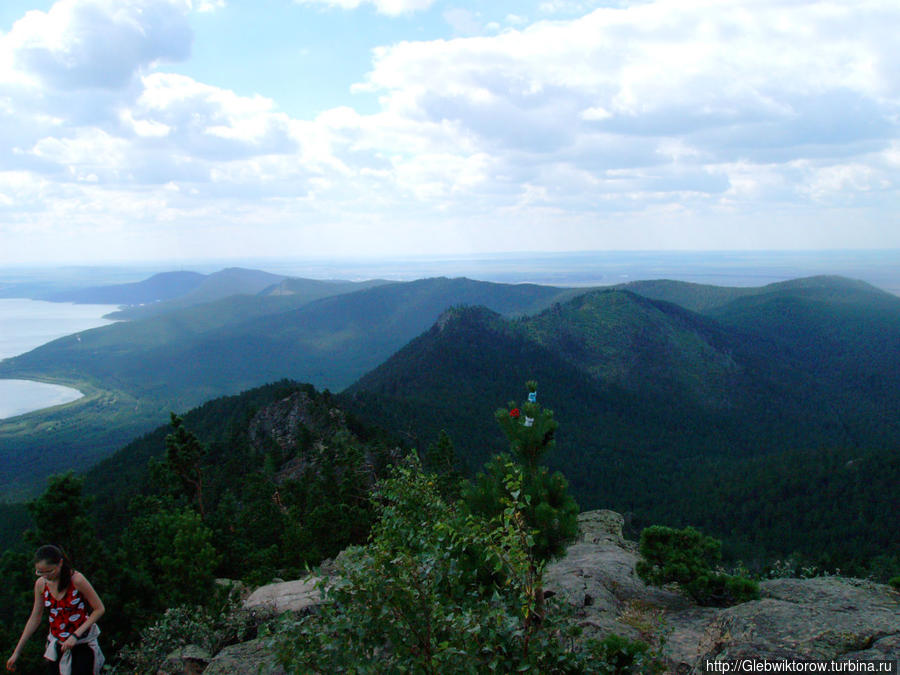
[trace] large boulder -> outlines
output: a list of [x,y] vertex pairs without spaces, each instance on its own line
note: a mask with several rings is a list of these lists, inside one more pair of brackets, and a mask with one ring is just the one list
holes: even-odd
[[779,579],[760,583],[761,599],[722,610],[709,625],[703,660],[729,660],[743,657],[841,660],[878,659],[900,659],[900,596],[887,586],[863,580],[837,577],[821,577],[810,579]]
[[285,675],[285,670],[278,664],[275,656],[264,639],[256,639],[251,641],[231,645],[221,650],[213,659],[203,673],[205,675]]
[[691,603],[678,593],[647,586],[636,574],[635,568],[638,556],[636,543],[623,539],[622,533],[623,519],[621,515],[611,511],[590,511],[578,515],[579,532],[576,542],[569,546],[565,555],[548,566],[544,572],[545,593],[558,594],[575,607],[588,624],[595,622],[613,627],[615,619],[626,606],[643,603],[664,608],[683,609]]
[[199,675],[204,672],[212,657],[208,651],[202,647],[191,644],[177,649],[170,653],[156,675]]
[[258,588],[246,598],[243,604],[245,609],[266,609],[278,614],[290,611],[298,613],[308,611],[322,602],[322,595],[318,587],[321,578],[313,576],[305,579],[270,584]]

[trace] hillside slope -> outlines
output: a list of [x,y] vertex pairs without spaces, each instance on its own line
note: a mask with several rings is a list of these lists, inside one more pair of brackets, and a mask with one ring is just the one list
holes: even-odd
[[732,353],[735,346],[728,333],[715,323],[672,304],[650,300],[623,290],[604,290],[587,293],[553,309],[521,321],[520,325],[530,337],[597,379],[633,392],[651,389],[689,395],[706,404],[723,407],[733,404],[736,384],[742,369]]

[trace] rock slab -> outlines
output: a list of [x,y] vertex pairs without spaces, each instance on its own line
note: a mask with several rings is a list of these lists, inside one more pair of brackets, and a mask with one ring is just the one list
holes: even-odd
[[322,595],[316,585],[322,580],[317,577],[310,577],[306,579],[269,584],[258,588],[246,598],[243,604],[245,609],[264,608],[280,614],[288,611],[297,612],[303,612],[322,603]]

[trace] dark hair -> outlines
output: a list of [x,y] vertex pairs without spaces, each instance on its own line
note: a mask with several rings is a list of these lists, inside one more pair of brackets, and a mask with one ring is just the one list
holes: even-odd
[[58,582],[58,593],[66,590],[70,584],[73,570],[70,562],[61,548],[53,545],[43,545],[35,552],[35,562],[42,561],[55,565],[62,561]]

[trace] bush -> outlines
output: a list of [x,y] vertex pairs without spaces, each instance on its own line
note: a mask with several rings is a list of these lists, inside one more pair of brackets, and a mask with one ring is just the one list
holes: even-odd
[[597,672],[606,675],[623,675],[635,673],[662,673],[665,668],[664,663],[653,655],[648,644],[639,640],[633,641],[612,633],[599,643],[597,650],[598,662],[598,668]]
[[641,534],[639,551],[644,558],[637,563],[636,572],[647,584],[660,585],[672,582],[679,584],[697,603],[704,605],[726,606],[759,598],[758,587],[755,581],[742,577],[736,577],[714,570],[713,566],[721,560],[721,543],[691,527],[680,530],[662,526],[653,526],[645,529]]
[[892,578],[888,581],[889,585],[894,589],[900,591],[900,575],[899,575]]
[[254,639],[263,624],[273,619],[269,614],[243,610],[237,594],[233,593],[219,606],[210,608],[185,605],[168,609],[163,615],[141,632],[140,641],[119,651],[112,673],[157,673],[169,654],[176,649],[194,644],[213,655],[229,644]]
[[423,473],[412,457],[376,490],[375,503],[379,518],[367,547],[353,549],[341,556],[338,576],[322,589],[327,601],[317,613],[288,622],[274,641],[281,661],[289,672],[416,673],[525,672],[538,673],[573,673],[598,672],[600,652],[582,648],[576,639],[581,632],[574,621],[568,620],[562,604],[544,603],[540,590],[543,565],[533,557],[534,534],[525,526],[521,468],[511,462],[505,465],[504,510],[492,523],[461,512],[459,505],[445,500],[440,494],[435,476]]
[[[539,467],[532,473],[523,475],[523,514],[525,525],[535,530],[534,555],[543,562],[564,553],[566,546],[577,534],[578,505],[567,490],[567,482],[560,472],[550,473],[545,467]],[[462,485],[462,496],[466,507],[471,514],[489,520],[503,513],[506,488],[504,484],[507,468],[511,462],[509,455],[499,455],[485,465],[485,472],[477,474],[473,482]]]

